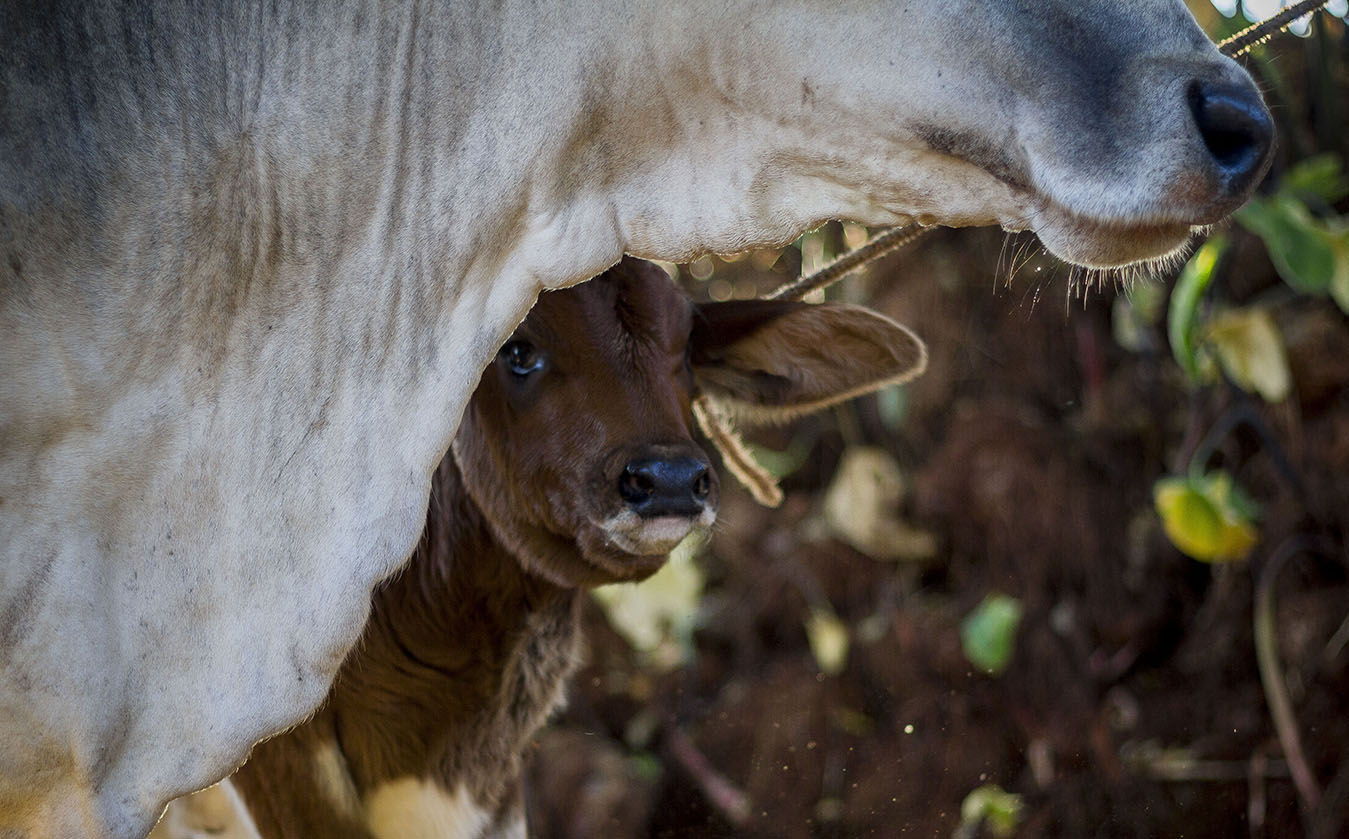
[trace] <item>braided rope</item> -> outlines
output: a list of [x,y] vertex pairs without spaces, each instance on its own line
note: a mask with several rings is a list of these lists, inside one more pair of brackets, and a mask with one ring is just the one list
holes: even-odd
[[1219,50],[1226,56],[1235,58],[1243,55],[1251,49],[1291,25],[1296,19],[1320,10],[1327,4],[1328,0],[1303,0],[1271,17],[1247,28],[1220,43]]
[[916,240],[931,229],[917,224],[911,224],[886,230],[860,246],[845,253],[813,273],[786,283],[768,294],[766,299],[800,300],[813,291],[825,288],[844,276],[887,254]]

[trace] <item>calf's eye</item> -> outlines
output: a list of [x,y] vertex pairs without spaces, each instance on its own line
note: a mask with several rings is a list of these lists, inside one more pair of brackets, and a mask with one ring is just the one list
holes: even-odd
[[544,365],[544,358],[532,345],[525,341],[518,340],[507,343],[499,353],[511,373],[517,376],[524,377],[541,370]]

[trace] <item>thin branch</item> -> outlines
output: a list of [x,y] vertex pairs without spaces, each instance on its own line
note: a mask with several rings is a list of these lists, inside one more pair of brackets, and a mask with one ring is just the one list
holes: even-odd
[[1269,758],[1262,751],[1258,751],[1251,756],[1248,765],[1247,783],[1248,791],[1247,814],[1248,832],[1253,839],[1263,836],[1268,806],[1267,788],[1265,783],[1267,776]]
[[1141,767],[1148,777],[1162,782],[1181,783],[1213,782],[1219,783],[1249,780],[1253,777],[1261,779],[1286,778],[1290,775],[1288,763],[1283,760],[1263,758],[1245,761],[1237,760],[1205,760],[1189,758],[1179,758],[1163,755]]
[[748,824],[751,814],[751,805],[748,796],[717,770],[691,739],[676,724],[670,723],[665,726],[664,739],[672,757],[693,779],[717,813],[737,829],[742,829]]

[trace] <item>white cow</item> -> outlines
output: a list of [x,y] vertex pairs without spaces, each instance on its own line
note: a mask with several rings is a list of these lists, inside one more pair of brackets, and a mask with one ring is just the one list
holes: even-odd
[[226,775],[258,739],[302,719],[318,703],[365,617],[371,587],[407,558],[424,520],[430,472],[444,453],[478,372],[543,289],[580,282],[629,253],[672,260],[786,242],[824,218],[1034,228],[1052,252],[1083,265],[1115,265],[1160,257],[1241,204],[1266,164],[1271,123],[1249,78],[1208,43],[1179,0],[913,0],[799,3],[740,0],[576,0],[572,2],[9,0],[0,9],[0,837],[139,837],[170,798]]

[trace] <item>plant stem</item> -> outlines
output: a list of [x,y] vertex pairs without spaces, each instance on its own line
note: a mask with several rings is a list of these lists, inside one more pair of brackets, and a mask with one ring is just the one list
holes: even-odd
[[1308,538],[1296,537],[1281,543],[1259,576],[1255,597],[1253,622],[1255,649],[1260,677],[1273,722],[1292,777],[1307,815],[1315,814],[1320,797],[1320,791],[1303,751],[1296,720],[1284,681],[1284,676],[1278,659],[1275,629],[1274,583],[1279,572],[1291,557],[1311,547]]

